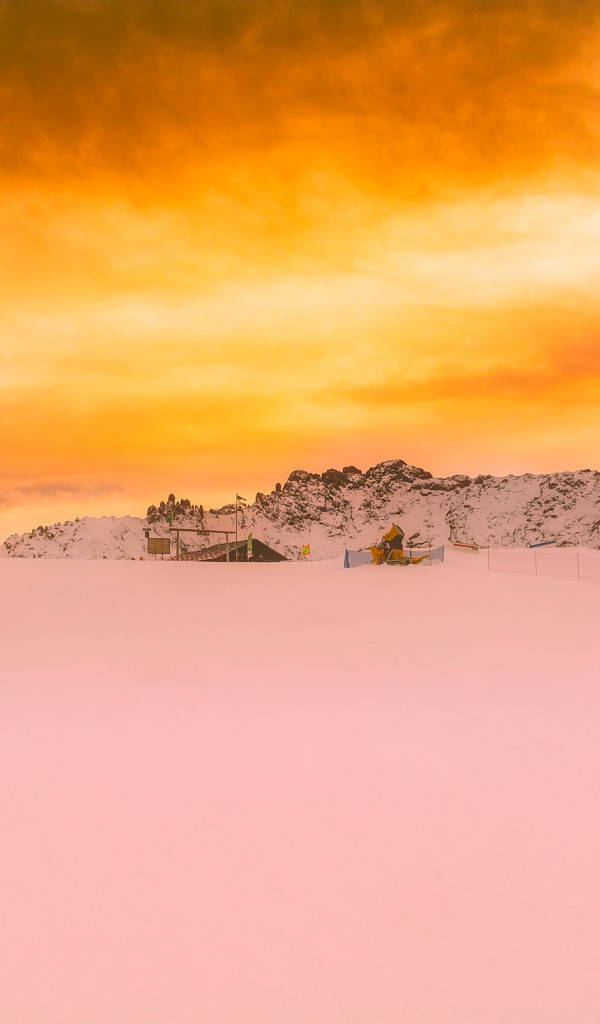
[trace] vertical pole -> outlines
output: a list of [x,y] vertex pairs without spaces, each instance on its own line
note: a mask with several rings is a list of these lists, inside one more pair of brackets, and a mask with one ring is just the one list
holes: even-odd
[[176,529],[176,560],[180,560],[180,531]]
[[226,542],[226,562],[229,562],[230,559],[229,554],[229,532],[225,530]]

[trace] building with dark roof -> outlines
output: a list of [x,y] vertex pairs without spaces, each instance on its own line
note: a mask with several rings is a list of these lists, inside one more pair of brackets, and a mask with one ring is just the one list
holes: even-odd
[[[181,552],[180,560],[207,562],[226,562],[226,544],[222,542],[196,551]],[[277,562],[289,560],[288,558],[259,540],[253,538],[252,543],[253,562]],[[229,561],[244,562],[248,561],[247,541],[245,537],[243,540],[234,541],[229,543]]]

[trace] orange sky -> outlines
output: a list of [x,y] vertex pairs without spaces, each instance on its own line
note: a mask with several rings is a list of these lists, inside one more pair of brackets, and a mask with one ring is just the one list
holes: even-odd
[[351,462],[363,467],[398,456],[439,474],[600,468],[600,244],[600,0],[26,0],[0,0],[0,198],[2,448],[0,534],[82,514],[144,514],[146,506],[173,491],[209,506],[271,488],[296,467],[317,471]]

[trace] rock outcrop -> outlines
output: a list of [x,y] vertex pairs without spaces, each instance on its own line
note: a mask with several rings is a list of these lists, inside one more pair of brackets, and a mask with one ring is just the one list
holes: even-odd
[[[462,474],[441,478],[398,459],[380,463],[363,472],[354,465],[318,473],[297,469],[269,493],[257,492],[254,503],[238,511],[237,525],[240,537],[250,533],[289,557],[298,557],[301,543],[310,542],[313,558],[336,557],[347,547],[361,548],[376,542],[394,520],[400,524],[413,543],[440,542],[448,540],[474,541],[481,545],[518,546],[550,540],[565,544],[600,547],[600,472],[589,470],[549,474],[496,477],[484,474],[473,478]],[[145,529],[158,536],[174,536],[169,527],[179,525],[202,530],[235,530],[236,512],[234,504],[211,510],[170,493],[168,499],[149,506],[145,518],[90,517],[47,527],[41,526],[27,534],[10,536],[0,548],[0,557],[89,557],[140,558],[146,553]],[[208,542],[207,538],[192,532],[180,536],[183,551]],[[211,544],[220,538],[212,534]]]

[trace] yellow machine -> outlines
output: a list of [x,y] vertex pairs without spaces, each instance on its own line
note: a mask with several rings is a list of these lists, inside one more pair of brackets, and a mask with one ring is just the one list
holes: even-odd
[[410,555],[406,555],[403,548],[404,532],[394,524],[387,533],[383,535],[381,546],[374,546],[370,548],[374,563],[377,565],[382,564],[403,565],[416,564],[429,556],[426,554],[415,558]]

